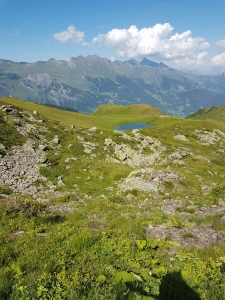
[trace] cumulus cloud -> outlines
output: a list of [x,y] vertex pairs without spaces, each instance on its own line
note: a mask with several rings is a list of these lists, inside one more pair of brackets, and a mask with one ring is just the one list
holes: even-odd
[[225,67],[225,52],[224,52],[220,54],[215,56],[211,59],[211,62],[213,65],[222,66],[224,65]]
[[225,39],[222,40],[218,41],[215,43],[218,47],[219,46],[225,47]]
[[204,51],[199,53],[197,54],[198,55],[194,54],[191,56],[190,57],[188,56],[177,59],[174,60],[175,65],[182,67],[185,67],[190,66],[188,67],[195,66],[200,66],[205,64],[203,63],[205,63],[203,59],[208,53],[209,52]]
[[199,37],[193,38],[190,30],[184,32],[180,34],[176,33],[172,36],[171,34],[174,28],[168,23],[156,24],[155,26],[146,28],[138,29],[134,24],[127,29],[113,29],[105,34],[100,34],[96,37],[93,38],[92,43],[97,43],[104,44],[112,48],[114,48],[120,57],[133,58],[140,58],[146,56],[154,56],[159,59],[166,60],[177,60],[188,57],[190,60],[194,59],[200,62],[207,53],[205,52],[201,52],[198,57],[193,52],[197,50],[202,50],[210,47],[209,43],[204,40],[206,39]]
[[64,43],[64,42],[71,41],[74,43],[79,43],[84,41],[84,32],[78,31],[76,29],[73,25],[70,25],[66,30],[59,33],[52,34],[54,35],[52,36],[57,40]]

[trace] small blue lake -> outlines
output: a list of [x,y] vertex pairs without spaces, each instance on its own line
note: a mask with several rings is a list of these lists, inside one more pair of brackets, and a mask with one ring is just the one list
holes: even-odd
[[130,124],[116,126],[115,125],[114,130],[127,130],[138,129],[146,127],[150,127],[154,126],[154,124],[140,123],[134,123]]

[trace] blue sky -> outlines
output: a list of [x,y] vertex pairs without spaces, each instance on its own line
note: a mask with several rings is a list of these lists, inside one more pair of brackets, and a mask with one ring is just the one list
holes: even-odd
[[225,67],[225,0],[204,1],[200,0],[179,1],[133,0],[126,1],[89,0],[76,1],[68,0],[0,0],[0,58],[19,62],[23,61],[30,62],[52,58],[66,60],[73,56],[95,54],[112,60],[116,59],[125,60],[132,58],[139,60],[145,57],[157,62],[161,61],[178,69],[201,69],[215,67]]

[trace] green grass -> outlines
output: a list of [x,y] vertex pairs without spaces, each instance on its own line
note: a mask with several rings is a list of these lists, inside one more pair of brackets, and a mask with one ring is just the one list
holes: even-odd
[[194,235],[190,232],[186,233],[183,235],[184,240],[185,239],[194,238]]
[[219,221],[215,223],[213,227],[214,229],[218,231],[225,230],[225,222],[223,221]]
[[7,186],[4,187],[0,186],[0,193],[3,194],[8,195],[12,194],[12,191],[10,187],[5,187]]
[[209,225],[213,224],[217,224],[220,219],[223,215],[223,213],[219,214],[211,215],[208,216],[200,217],[195,217],[189,218],[190,223],[191,222],[194,222],[199,226],[203,224]]

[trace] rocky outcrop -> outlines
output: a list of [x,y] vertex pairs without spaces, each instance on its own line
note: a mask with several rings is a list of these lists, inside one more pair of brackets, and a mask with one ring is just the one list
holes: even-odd
[[225,141],[225,133],[219,130],[214,129],[213,131],[209,131],[196,129],[194,134],[198,137],[199,141],[202,145],[208,145],[206,146],[212,145],[221,140]]
[[178,175],[171,171],[169,169],[156,171],[156,170],[149,168],[141,168],[130,173],[128,177],[120,182],[118,185],[119,188],[122,192],[136,190],[144,192],[157,192],[159,188],[162,190],[164,189],[164,186],[163,186],[165,182],[174,182],[178,177]]
[[188,139],[183,135],[179,134],[178,134],[174,136],[174,139],[180,141],[188,142],[190,140]]
[[161,161],[160,164],[163,164],[167,162],[171,162],[175,163],[180,164],[180,165],[185,164],[183,160],[186,157],[190,155],[193,155],[188,148],[178,147],[177,151],[172,153],[166,158]]
[[[0,110],[5,113],[4,119],[10,124],[22,135],[26,138],[26,142],[20,146],[13,146],[10,150],[6,150],[3,146],[0,154],[0,186],[9,186],[14,192],[18,192],[22,194],[28,194],[37,198],[40,190],[45,190],[47,186],[53,186],[46,178],[40,175],[39,170],[40,166],[44,166],[46,159],[46,152],[45,154],[46,145],[49,143],[43,134],[43,132],[48,132],[47,128],[38,114],[20,110],[11,105],[2,105]],[[31,136],[36,139],[29,138]]]
[[82,143],[84,147],[84,152],[89,154],[90,153],[94,150],[97,150],[98,149],[97,145],[93,144],[95,143],[88,142],[84,142]]
[[168,228],[164,225],[154,227],[150,225],[150,226],[146,228],[147,238],[168,238],[178,243],[183,247],[190,247],[207,248],[210,246],[223,243],[225,242],[225,230],[217,231],[213,230],[211,226],[204,226],[201,228],[196,226],[187,228],[178,228],[174,227]]
[[[104,151],[112,153],[112,155],[107,155],[106,161],[111,162],[120,162],[124,164],[127,164],[133,168],[137,167],[141,167],[153,165],[160,159],[160,155],[165,149],[157,139],[148,136],[142,135],[137,129],[132,131],[133,137],[123,132],[118,131],[114,131],[115,134],[120,135],[120,137],[124,139],[124,143],[119,144],[115,142],[110,138],[105,139],[105,146]],[[136,145],[136,149],[132,148],[129,144],[130,142]],[[146,150],[152,154],[144,154],[143,151]]]

